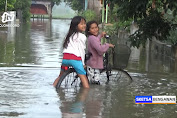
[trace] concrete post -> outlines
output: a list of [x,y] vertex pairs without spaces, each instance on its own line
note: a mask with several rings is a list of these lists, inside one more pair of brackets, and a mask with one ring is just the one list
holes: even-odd
[[104,11],[105,13],[104,4],[104,0],[103,0],[102,9],[102,23],[104,23],[104,13],[105,15]]
[[105,23],[108,23],[108,4],[106,2],[106,14],[105,19]]
[[85,10],[87,10],[88,2],[88,0],[85,0]]

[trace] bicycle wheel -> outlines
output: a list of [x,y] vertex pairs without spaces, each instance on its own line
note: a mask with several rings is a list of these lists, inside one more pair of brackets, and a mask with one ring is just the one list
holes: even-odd
[[114,84],[120,86],[125,86],[129,85],[132,81],[132,77],[128,74],[129,73],[124,70],[120,69],[115,69],[117,70],[112,70],[110,74],[109,72],[109,81],[106,82],[111,82],[114,86]]
[[80,86],[80,82],[81,82],[74,69],[75,68],[69,68],[69,69],[65,71],[59,80],[56,87],[57,89],[64,88],[70,89],[71,88],[79,87]]

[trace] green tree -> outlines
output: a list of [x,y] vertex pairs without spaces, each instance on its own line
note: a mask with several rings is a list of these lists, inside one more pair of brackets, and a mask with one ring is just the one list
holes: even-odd
[[86,20],[87,22],[93,20],[98,20],[96,19],[97,17],[97,16],[95,12],[96,11],[90,10],[86,10],[84,11],[80,14],[79,15],[83,16]]
[[52,0],[52,1],[54,4],[59,5],[61,2],[61,0]]
[[[17,0],[7,0],[7,7],[7,11],[13,10],[14,9],[14,5],[16,1]],[[0,0],[0,11],[5,11],[6,1],[6,0]]]
[[[120,22],[123,22],[128,20],[131,19],[137,23],[139,27],[139,30],[134,33],[134,34],[130,36],[130,40],[133,46],[139,47],[141,44],[145,45],[147,39],[151,39],[153,35],[154,36],[159,40],[167,40],[168,35],[169,37],[169,32],[175,28],[177,8],[177,1],[175,0],[110,0],[108,1],[112,4],[111,5],[117,4],[119,6],[117,10],[117,15],[119,18]],[[166,14],[168,14],[168,11],[171,11],[173,16],[170,20],[167,16],[166,18]]]
[[52,3],[51,2],[52,6],[52,8],[55,4],[58,5],[60,4],[62,0],[50,0]]
[[63,0],[74,10],[80,12],[82,12],[84,8],[84,1],[86,0]]
[[30,12],[31,0],[16,0],[15,6],[15,10],[21,10],[22,11],[22,15],[23,19],[25,22],[29,20],[30,16]]

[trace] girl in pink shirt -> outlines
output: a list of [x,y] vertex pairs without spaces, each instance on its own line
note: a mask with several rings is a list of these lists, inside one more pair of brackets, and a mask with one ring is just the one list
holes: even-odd
[[92,55],[88,61],[87,62],[87,69],[88,79],[89,79],[91,83],[100,84],[100,76],[99,78],[100,73],[100,69],[103,69],[103,55],[110,47],[112,48],[115,46],[112,44],[107,44],[109,43],[101,44],[101,38],[107,33],[103,32],[100,34],[99,35],[99,30],[98,23],[95,21],[91,21],[87,23],[86,32],[87,37],[88,35],[88,52],[92,54]]

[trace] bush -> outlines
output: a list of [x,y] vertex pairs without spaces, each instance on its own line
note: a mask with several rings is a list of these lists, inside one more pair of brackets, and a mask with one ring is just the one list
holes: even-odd
[[113,36],[114,35],[118,35],[118,30],[119,28],[118,23],[114,23],[114,24],[104,26],[104,31],[109,35]]
[[168,42],[173,45],[177,45],[177,30],[172,30],[168,33],[170,34],[167,38],[167,42]]
[[96,14],[95,11],[91,10],[86,10],[84,11],[80,14],[80,15],[84,17],[85,18],[87,22],[92,20],[96,20],[97,22],[98,19]]

